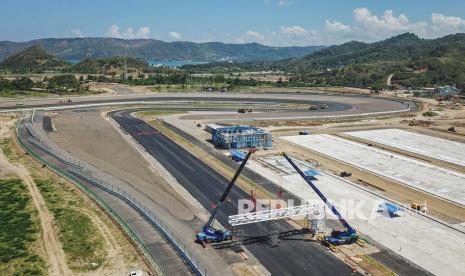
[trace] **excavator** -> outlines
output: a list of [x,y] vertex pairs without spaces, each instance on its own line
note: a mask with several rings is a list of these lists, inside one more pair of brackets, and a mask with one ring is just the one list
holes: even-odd
[[203,244],[208,243],[220,242],[233,239],[233,234],[228,230],[215,229],[213,226],[215,220],[217,216],[218,211],[226,199],[228,195],[232,189],[237,179],[241,173],[251,155],[256,152],[256,148],[251,148],[248,152],[235,174],[231,180],[217,203],[209,219],[203,228],[202,232],[196,234],[196,241]]
[[334,245],[338,245],[355,243],[358,239],[358,235],[355,229],[350,226],[347,221],[343,218],[339,212],[331,202],[327,200],[327,199],[317,187],[313,184],[312,180],[317,179],[312,176],[307,175],[303,172],[300,169],[292,160],[291,158],[286,155],[286,153],[280,153],[291,165],[299,174],[310,186],[326,205],[330,208],[332,212],[346,229],[346,231],[333,230],[330,236],[325,236],[325,242]]

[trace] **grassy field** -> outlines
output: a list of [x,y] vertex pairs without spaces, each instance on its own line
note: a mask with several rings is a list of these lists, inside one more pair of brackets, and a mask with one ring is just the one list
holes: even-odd
[[31,204],[31,200],[27,188],[20,179],[14,178],[12,179],[0,180],[0,267],[1,275],[45,275],[46,271],[46,265],[42,258],[37,255],[33,252],[32,248],[40,233],[37,219],[35,216],[35,211]]
[[91,219],[84,210],[87,208],[84,203],[78,200],[79,196],[75,194],[76,192],[60,181],[50,178],[36,178],[34,180],[46,202],[47,206],[53,215],[55,219],[58,229],[59,238],[67,257],[67,262],[71,270],[78,272],[84,272],[96,270],[101,266],[105,264],[107,253],[104,248],[105,244],[103,238]]
[[145,111],[137,112],[137,115],[144,116],[152,116],[169,115],[183,113],[182,111],[178,111],[160,110],[149,110]]
[[14,153],[11,148],[11,140],[6,139],[2,139],[0,142],[0,147],[3,152],[7,158],[11,160],[15,158]]
[[9,90],[11,91],[4,91],[0,92],[0,97],[7,98],[19,99],[23,98],[34,97],[40,98],[43,97],[55,97],[58,95],[56,94],[47,92],[29,91],[21,91],[21,92],[13,90]]

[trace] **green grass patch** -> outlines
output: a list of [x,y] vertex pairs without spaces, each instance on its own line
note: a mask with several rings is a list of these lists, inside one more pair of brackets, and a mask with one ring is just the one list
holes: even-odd
[[434,117],[440,115],[436,112],[432,111],[426,111],[428,112],[424,112],[422,115],[426,117]]
[[69,187],[51,179],[41,179],[35,178],[34,180],[46,202],[47,206],[54,216],[57,225],[59,238],[67,257],[67,261],[69,266],[73,271],[80,272],[94,271],[104,264],[107,256],[104,248],[105,244],[102,236],[88,215],[87,215],[80,210],[86,208],[83,202],[74,200],[77,196],[74,191]]
[[138,112],[139,115],[144,116],[154,116],[167,115],[183,113],[182,111],[178,111],[160,110],[148,110],[144,111]]
[[0,92],[0,97],[9,98],[14,98],[12,99],[19,98],[26,98],[37,97],[42,98],[51,97],[55,97],[58,95],[53,93],[42,91],[27,91],[9,90],[5,90]]
[[12,150],[11,146],[11,140],[6,139],[2,139],[1,141],[0,139],[0,147],[2,151],[9,160],[13,160],[16,156]]
[[27,188],[21,180],[16,179],[0,180],[0,270],[2,275],[44,275],[46,270],[45,263],[42,258],[30,251],[30,249],[39,234],[39,228],[34,220],[33,215],[34,210],[30,205],[30,198]]

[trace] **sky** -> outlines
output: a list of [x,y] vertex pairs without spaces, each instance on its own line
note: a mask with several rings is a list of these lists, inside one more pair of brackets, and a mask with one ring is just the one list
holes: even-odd
[[465,31],[465,1],[461,0],[328,0],[322,1],[302,0],[111,0],[5,0],[1,3],[0,30],[0,40],[25,41],[41,38],[86,37],[112,37],[128,39],[141,38],[150,38],[168,41],[176,41],[244,43],[254,42],[274,46],[291,46],[332,45],[354,40],[370,42],[384,39],[401,33],[412,32],[423,38],[434,38]]

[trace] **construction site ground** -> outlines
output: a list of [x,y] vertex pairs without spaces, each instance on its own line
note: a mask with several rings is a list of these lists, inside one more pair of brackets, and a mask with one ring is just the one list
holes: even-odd
[[[397,117],[363,119],[341,123],[335,122],[309,120],[303,121],[308,125],[297,127],[293,124],[276,127],[272,125],[264,128],[272,131],[276,135],[295,135],[300,129],[308,129],[313,133],[325,133],[338,134],[345,131],[351,131],[390,128],[400,128],[419,133],[460,142],[465,142],[465,127],[465,115],[462,110],[447,109],[435,119],[421,116],[421,111],[417,114],[408,115]],[[403,187],[396,183],[364,171],[356,170],[352,167],[312,151],[303,151],[299,147],[274,139],[274,149],[263,154],[275,153],[285,151],[302,159],[320,162],[321,168],[338,175],[340,171],[349,171],[353,173],[349,180],[370,191],[401,203],[421,202],[428,201],[428,214],[443,220],[460,228],[465,220],[465,213],[463,208],[449,204],[436,198],[427,196],[423,193]],[[196,127],[201,116],[191,117],[172,114],[160,118],[195,137],[207,145],[213,146],[207,141],[211,135],[201,127]],[[440,166],[462,172],[464,167],[458,166],[453,166],[449,163],[422,155],[410,156],[414,153],[398,149],[398,153]],[[208,120],[200,120],[201,124],[220,122],[220,119],[214,120],[214,115],[209,113]],[[417,125],[409,125],[414,117],[416,121],[427,122]],[[446,130],[454,125],[457,132],[453,133]],[[423,229],[428,229],[428,223],[435,223],[426,219]],[[424,251],[425,256],[434,251],[434,249]],[[440,242],[434,245],[440,247],[445,245]],[[422,260],[423,264],[428,264],[427,258]],[[441,228],[440,223],[435,226]],[[387,146],[388,150],[393,148]],[[423,219],[420,224],[425,222]]]
[[[147,204],[163,214],[176,220],[191,220],[196,216],[205,218],[205,213],[196,206],[188,205],[184,191],[176,190],[173,186],[163,182],[164,176],[138,155],[138,151],[128,146],[128,141],[118,137],[119,134],[109,122],[105,120],[100,112],[80,114],[71,110],[51,114],[57,132],[49,132],[49,137],[69,154],[87,162],[100,170],[99,176],[127,188],[132,192],[147,198]],[[463,111],[436,107],[428,105],[423,110],[436,110],[439,115],[433,118],[422,116],[420,111],[417,115],[403,115],[396,117],[386,117],[374,119],[357,119],[340,123],[335,120],[285,120],[276,120],[264,126],[267,130],[273,130],[274,136],[295,135],[299,130],[306,129],[313,133],[326,133],[337,134],[341,132],[365,129],[400,128],[461,142],[465,142],[465,117]],[[273,151],[261,151],[258,155],[280,152],[284,150],[291,155],[306,160],[318,161],[323,169],[331,173],[337,174],[342,171],[349,171],[353,173],[349,180],[375,193],[403,203],[417,202],[421,203],[427,200],[429,214],[460,227],[465,220],[465,215],[463,209],[417,191],[401,186],[397,183],[362,170],[357,170],[353,167],[312,151],[308,151],[275,139]],[[226,118],[233,120],[239,118],[246,124],[247,120],[229,112],[195,112],[187,115],[181,114],[157,115],[146,116],[147,121],[153,121],[154,116],[163,119],[201,141],[204,145],[213,149],[207,140],[211,137],[203,128],[205,123],[222,121]],[[375,227],[370,229],[368,223],[361,227],[371,231],[376,239],[394,240],[392,249],[400,244],[399,250],[405,250],[401,255],[414,256],[417,252],[412,243],[416,238],[406,234],[405,247],[398,241],[398,237],[382,237],[387,233],[376,235],[380,229]],[[424,256],[416,255],[422,265],[438,256],[435,254],[427,256],[436,247],[442,246],[440,242],[423,249]],[[235,271],[242,271],[246,267],[240,266],[237,257],[229,254],[226,258]],[[428,225],[416,220],[412,227],[424,229]],[[435,266],[426,266],[437,273],[450,272]],[[433,158],[427,158],[430,163],[448,167]],[[449,259],[443,261],[447,263],[454,260],[453,253]],[[455,127],[456,132],[446,131],[451,126]],[[436,231],[438,235],[446,234],[442,229]],[[129,183],[141,183],[141,188],[134,186]],[[127,94],[124,90],[115,94]],[[147,189],[154,191],[144,195]],[[249,187],[246,181],[242,187]],[[163,204],[153,204],[154,200]],[[183,231],[193,231],[183,227]],[[396,149],[400,154],[404,150]],[[419,155],[417,159],[426,158]],[[460,170],[460,166],[452,169]],[[416,122],[411,125],[414,117]],[[365,221],[359,221],[361,226]],[[405,152],[408,156],[413,153]],[[201,127],[196,126],[200,123]]]
[[444,200],[458,205],[462,207],[465,206],[465,192],[462,188],[465,184],[465,175],[454,171],[442,168],[409,158],[393,153],[378,149],[341,138],[325,134],[286,136],[279,138],[303,148],[316,152],[338,160],[341,162],[349,164],[359,170],[365,170],[373,174],[387,178],[398,183],[434,196],[440,197]]
[[465,144],[448,140],[397,129],[383,129],[379,130],[345,132],[343,133],[349,136],[358,138],[381,144],[408,152],[412,152],[419,155],[423,155],[435,159],[465,167],[465,161],[462,154],[465,150]]
[[[465,272],[465,266],[461,266],[462,253],[465,249],[464,245],[455,241],[465,239],[465,233],[459,232],[420,214],[407,209],[396,216],[391,217],[384,209],[379,207],[386,202],[386,198],[381,197],[339,176],[321,171],[315,183],[326,196],[331,199],[351,225],[365,235],[414,263],[435,274],[448,275],[460,274]],[[320,200],[305,181],[289,166],[283,157],[271,155],[264,160],[253,161],[247,165],[253,167],[257,172],[279,185],[285,190],[298,196],[303,200],[318,204]],[[327,217],[335,219],[334,215],[327,210]]]
[[[207,133],[203,128],[197,126],[197,122],[188,120],[181,120],[179,114],[174,114],[155,116],[143,116],[143,114],[136,113],[159,129],[163,129],[164,133],[194,153],[200,158],[221,172],[224,168],[218,158],[222,156],[214,153],[219,151],[213,147],[211,143],[207,142],[211,134]],[[367,271],[376,275],[383,275],[392,273],[381,262],[390,267],[399,273],[414,275],[426,274],[427,272],[409,261],[396,256],[394,252],[368,237],[367,238],[379,248],[371,246],[367,248],[361,248],[357,246],[349,246],[336,253],[337,256],[352,264],[363,268]],[[254,160],[259,159],[261,155],[270,153],[266,151],[259,151],[258,156],[254,156],[247,167],[256,175],[249,176],[256,184],[250,187],[250,183],[239,181],[239,185],[246,191],[252,189],[256,191],[256,197],[265,199],[276,198],[276,194],[269,194],[270,188],[268,184],[264,190],[260,190],[262,181],[257,182],[258,175],[262,175],[259,167]],[[327,223],[328,227],[337,227],[338,223],[330,219]],[[361,255],[364,261],[361,263],[355,263],[352,258],[357,260]],[[164,120],[168,125],[164,126],[157,118]],[[228,155],[228,150],[223,152]],[[299,205],[299,200],[294,203]],[[229,174],[233,172],[224,172]],[[223,158],[219,158],[224,162]],[[370,254],[371,257],[365,254]]]
[[[48,133],[49,138],[59,147],[75,157],[88,163],[93,169],[97,177],[112,183],[134,197],[159,217],[176,236],[181,239],[182,243],[187,246],[190,251],[200,258],[207,271],[222,271],[226,274],[233,274],[233,271],[247,271],[252,274],[261,269],[253,257],[246,261],[240,256],[230,251],[203,250],[201,246],[193,243],[194,233],[199,230],[201,221],[206,220],[207,213],[185,191],[167,178],[162,167],[144,158],[145,153],[137,145],[131,145],[132,139],[126,135],[99,110],[82,114],[72,111],[66,111],[50,114],[57,131]],[[177,265],[171,261],[173,268]],[[179,265],[180,269],[184,265]]]

